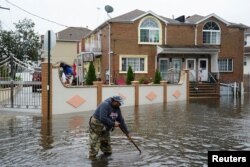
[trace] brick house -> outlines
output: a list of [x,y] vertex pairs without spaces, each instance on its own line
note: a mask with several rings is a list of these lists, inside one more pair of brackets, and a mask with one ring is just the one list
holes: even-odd
[[244,51],[244,91],[246,92],[250,92],[250,27],[248,27],[245,31]]
[[[146,12],[139,10],[135,10],[130,12],[108,20],[99,26],[85,37],[85,47],[84,52],[93,52],[95,56],[95,65],[97,74],[101,79],[107,83],[117,83],[121,80],[126,80],[126,73],[130,65],[135,73],[136,80],[144,79],[151,80],[154,76],[156,69],[160,71],[163,79],[170,81],[170,75],[171,71],[178,71],[184,69],[190,69],[190,81],[209,81],[210,76],[214,76],[222,82],[226,83],[235,81],[239,83],[243,81],[243,62],[244,40],[244,25],[231,23],[223,19],[215,14],[211,14],[207,16],[194,15],[186,18],[183,16],[175,19],[171,19],[160,16],[151,11]],[[174,75],[173,82],[178,81],[178,75]]]
[[247,30],[246,28],[245,35],[245,41],[244,45],[245,43],[244,50],[244,57],[245,55],[244,60],[244,73],[245,75],[249,75],[250,73],[250,56],[249,58],[250,54],[250,28],[249,26]]
[[63,61],[71,65],[72,65],[77,55],[78,48],[76,50],[76,45],[78,46],[78,44],[84,36],[91,32],[91,30],[87,28],[79,27],[69,27],[56,33],[56,44],[55,49],[54,47],[51,54],[52,56],[52,63],[55,63],[59,61]]

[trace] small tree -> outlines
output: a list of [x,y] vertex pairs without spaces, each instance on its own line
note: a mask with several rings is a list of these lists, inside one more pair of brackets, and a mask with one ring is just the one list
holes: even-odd
[[126,84],[131,85],[131,81],[134,81],[134,74],[132,69],[130,65],[127,72],[127,75]]
[[28,60],[38,60],[38,55],[39,57],[38,51],[41,47],[41,42],[40,44],[39,36],[35,31],[34,29],[35,25],[30,19],[24,19],[24,20],[17,22],[19,23],[14,23],[16,29],[15,31],[11,31],[1,30],[0,28],[0,59],[5,56],[9,56],[9,54],[12,54],[17,58],[22,61],[26,59],[25,55],[26,57],[27,55]]
[[162,80],[160,72],[157,70],[156,69],[154,80],[154,84],[160,84],[161,78]]
[[90,62],[90,63],[86,77],[86,84],[89,85],[93,85],[93,81],[96,81],[96,77],[95,70],[93,63],[94,62]]

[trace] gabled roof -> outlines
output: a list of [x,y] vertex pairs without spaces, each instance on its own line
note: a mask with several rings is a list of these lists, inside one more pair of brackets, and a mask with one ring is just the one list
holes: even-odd
[[132,22],[133,19],[140,16],[144,14],[146,12],[137,9],[135,10],[134,10],[125,14],[118,16],[109,20],[111,22]]
[[203,19],[204,17],[205,16],[201,16],[196,14],[192,16],[188,16],[186,19],[186,22],[194,24]]
[[61,31],[56,34],[57,36],[57,40],[66,41],[79,41],[90,32],[92,31],[86,28],[80,27],[69,27]]
[[226,24],[227,25],[231,24],[227,21],[223,19],[217,15],[213,13],[209,15],[204,17],[205,16],[196,15],[190,16],[192,17],[187,18],[187,22],[188,21],[191,23],[198,24],[212,17],[214,17],[219,20]]
[[151,11],[149,11],[147,12],[136,9],[137,10],[134,10],[130,12],[119,16],[111,19],[108,21],[113,22],[133,22],[147,15],[152,15],[159,19],[160,20],[166,23],[180,23],[179,21],[175,20],[160,16],[155,13]]
[[167,23],[180,23],[179,21],[171,19],[157,15],[151,11],[147,12],[137,9],[134,10],[124,14],[110,19],[106,21],[100,25],[91,32],[86,35],[89,36],[94,33],[98,31],[110,22],[119,23],[132,23],[138,19],[148,14],[150,14],[158,18],[164,22]]
[[181,22],[175,19],[172,19],[158,15],[151,11],[146,12],[138,9],[136,9],[134,10],[124,14],[110,19],[104,22],[91,32],[90,32],[86,35],[88,36],[98,31],[108,24],[109,23],[115,22],[120,23],[132,23],[137,20],[147,15],[151,15],[157,18],[167,24],[189,25],[193,25],[198,24],[203,21],[210,18],[210,17],[214,17],[223,22],[227,25],[229,26],[233,26],[242,28],[246,28],[241,24],[237,24],[228,22],[215,14],[211,14],[207,16],[201,16],[196,14],[192,16],[185,18],[187,19],[183,22]]

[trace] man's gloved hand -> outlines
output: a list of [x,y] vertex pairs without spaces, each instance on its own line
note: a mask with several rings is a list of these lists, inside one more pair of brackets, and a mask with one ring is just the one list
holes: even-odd
[[120,123],[116,121],[115,120],[114,124],[115,122],[114,127],[119,127],[120,125]]
[[129,140],[132,140],[132,138],[131,134],[128,134],[127,136]]

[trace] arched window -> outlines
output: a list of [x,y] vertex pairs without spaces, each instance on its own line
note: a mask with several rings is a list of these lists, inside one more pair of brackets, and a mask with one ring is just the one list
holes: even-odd
[[141,23],[139,28],[140,34],[140,38],[139,42],[144,43],[159,43],[160,41],[159,37],[160,35],[160,28],[158,23],[154,18],[150,17],[142,21],[142,23]]
[[220,44],[221,40],[221,31],[217,23],[211,21],[209,22],[208,22],[204,25],[203,30],[203,44]]

